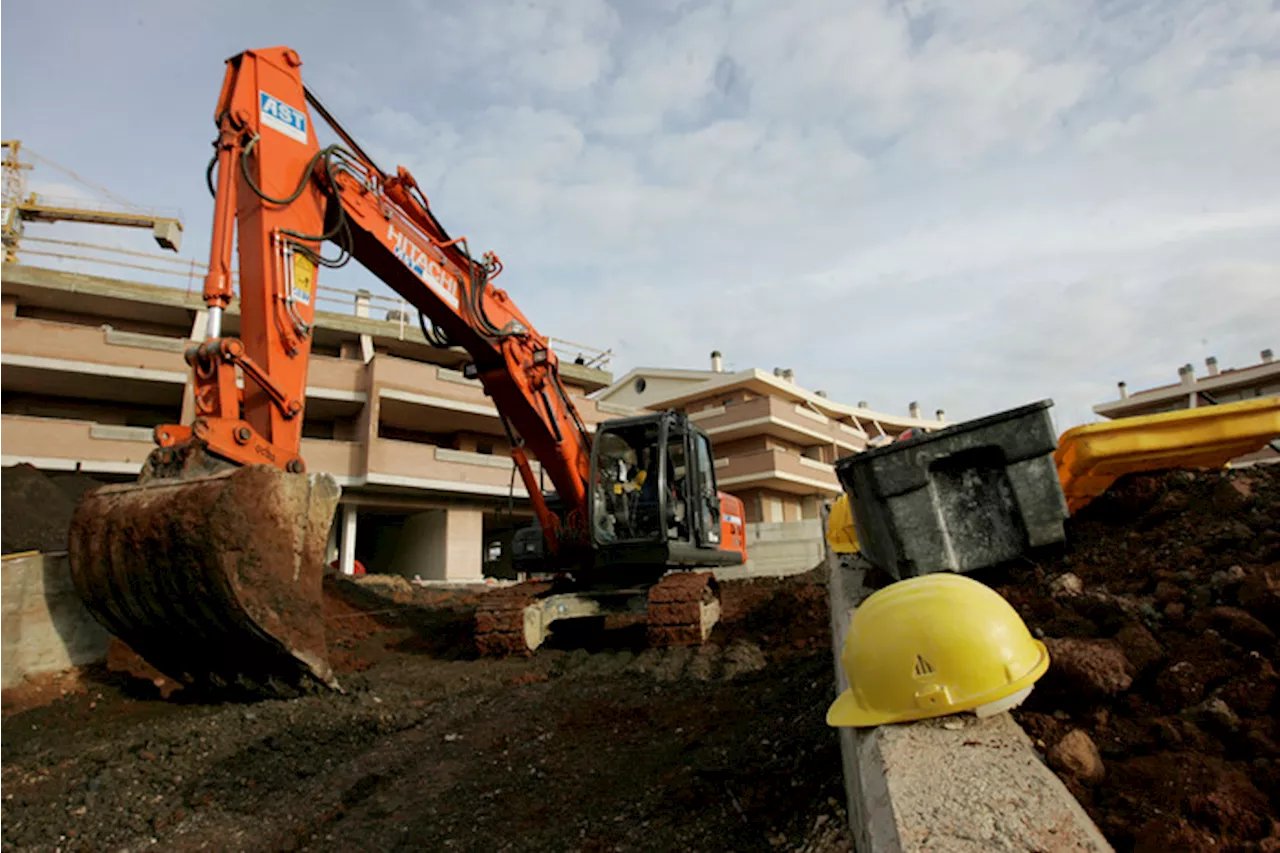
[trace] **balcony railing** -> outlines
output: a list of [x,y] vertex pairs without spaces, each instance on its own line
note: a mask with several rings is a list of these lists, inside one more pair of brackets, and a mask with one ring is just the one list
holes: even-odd
[[[128,270],[134,278],[145,278],[147,283],[183,289],[190,295],[200,294],[208,266],[190,258],[126,249],[87,242],[28,235],[24,235],[18,255],[49,259],[48,267],[92,275],[120,275],[122,270]],[[404,340],[407,331],[418,327],[417,309],[402,298],[385,296],[365,290],[352,290],[327,286],[319,288],[316,298],[316,310],[331,313],[396,323],[399,339]],[[572,362],[581,357],[586,366],[606,370],[613,357],[613,351],[552,336],[547,336],[552,348],[560,359]],[[232,288],[238,294],[238,271],[232,270]],[[53,248],[33,249],[25,246],[32,243]]]

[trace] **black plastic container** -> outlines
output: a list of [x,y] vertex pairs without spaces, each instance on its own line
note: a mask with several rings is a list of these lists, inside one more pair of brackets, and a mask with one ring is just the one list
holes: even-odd
[[835,463],[836,471],[849,500],[864,557],[899,579],[940,571],[968,572],[1002,563],[1034,548],[1062,541],[1068,510],[1053,458],[1057,442],[1049,412],[1054,402],[1048,399],[842,458]]

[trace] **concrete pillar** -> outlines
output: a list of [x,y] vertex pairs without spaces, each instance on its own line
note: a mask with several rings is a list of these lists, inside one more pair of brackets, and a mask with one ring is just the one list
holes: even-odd
[[390,572],[410,578],[417,576],[425,580],[477,580],[483,577],[483,512],[478,509],[458,508],[425,510],[408,517],[402,525],[396,551],[389,568]]
[[361,289],[357,291],[355,298],[355,316],[362,318],[367,318],[370,316],[371,302],[371,293],[367,290]]
[[343,504],[341,508],[342,532],[340,543],[341,553],[340,552],[339,570],[341,574],[349,576],[354,575],[354,569],[358,512],[356,507],[349,504]]
[[339,545],[340,541],[339,530],[342,523],[342,511],[340,508],[330,526],[323,561],[326,571],[330,565],[339,558],[340,554]]

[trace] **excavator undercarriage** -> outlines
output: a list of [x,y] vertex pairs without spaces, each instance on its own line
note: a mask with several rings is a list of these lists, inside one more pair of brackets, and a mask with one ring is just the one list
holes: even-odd
[[711,572],[676,572],[666,576],[648,588],[597,589],[576,584],[570,579],[527,581],[487,595],[477,609],[475,624],[477,649],[485,656],[531,655],[545,641],[553,623],[563,620],[602,617],[613,615],[645,616],[648,644],[652,647],[699,645],[706,641],[720,616],[719,586]]

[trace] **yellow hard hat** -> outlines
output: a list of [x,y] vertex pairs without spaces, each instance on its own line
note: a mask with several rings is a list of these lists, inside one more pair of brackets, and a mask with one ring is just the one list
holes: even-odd
[[842,494],[834,504],[829,515],[826,538],[835,553],[856,553],[861,550],[847,494]]
[[872,726],[941,716],[962,711],[976,711],[981,717],[1012,707],[1022,701],[1050,665],[1046,645],[1033,637],[1013,607],[994,590],[969,577],[947,571],[901,580],[873,593],[853,613],[840,660],[850,685],[831,705],[826,717],[829,726]]

